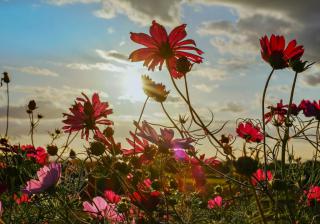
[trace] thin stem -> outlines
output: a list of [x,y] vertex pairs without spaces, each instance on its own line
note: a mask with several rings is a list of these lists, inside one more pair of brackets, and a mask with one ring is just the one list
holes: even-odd
[[161,101],[161,106],[164,112],[173,125],[179,132],[182,138],[183,138],[183,134],[181,130],[179,128],[175,123],[166,110],[162,102]]
[[251,183],[252,190],[255,197],[256,202],[257,204],[260,215],[264,224],[267,224],[267,222],[262,209],[259,199],[257,195],[256,190],[253,184],[252,185],[250,178],[249,180],[250,185]]
[[319,134],[320,120],[317,122],[316,137],[316,152],[314,161],[313,170],[315,170],[315,168],[317,161],[319,146]]
[[7,103],[6,118],[6,127],[5,136],[6,138],[8,134],[9,122],[9,83],[6,83],[7,90],[6,88],[7,96]]
[[[135,129],[134,135],[136,135],[138,127],[142,118],[142,116],[144,112],[148,99],[149,101],[149,96],[148,96],[145,101],[142,108],[141,113],[140,113],[137,125]],[[135,154],[136,138],[134,138],[134,146],[133,148],[134,152],[134,156]]]
[[224,147],[222,143],[211,133],[203,122],[200,117],[192,106],[190,102],[188,100],[182,93],[175,82],[172,76],[170,76],[173,84],[175,88],[179,94],[188,105],[191,110],[190,112],[192,116],[194,114],[200,123],[198,123],[196,119],[193,118],[195,123],[199,126],[204,130],[205,134],[209,134],[209,136],[215,140],[222,149]]
[[275,69],[273,68],[269,75],[265,84],[265,85],[262,98],[262,118],[263,140],[263,144],[264,162],[264,170],[266,177],[267,175],[267,170],[266,168],[268,160],[267,162],[266,142],[266,132],[264,115],[265,113],[265,99],[268,86],[271,78],[273,74]]

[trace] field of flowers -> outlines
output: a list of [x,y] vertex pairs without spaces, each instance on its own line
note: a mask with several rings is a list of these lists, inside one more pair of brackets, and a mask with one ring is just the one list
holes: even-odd
[[[320,101],[308,100],[294,102],[294,90],[300,74],[311,67],[313,63],[301,60],[305,49],[294,40],[286,44],[285,38],[280,35],[265,36],[260,39],[262,59],[270,66],[261,103],[261,119],[238,118],[235,129],[237,137],[225,132],[224,126],[218,127],[214,123],[213,118],[204,118],[190,100],[191,93],[188,88],[188,73],[192,72],[194,64],[202,63],[202,51],[197,48],[194,40],[186,38],[185,24],[178,26],[168,33],[162,25],[153,20],[148,33],[130,33],[131,40],[142,47],[132,52],[128,58],[133,62],[143,61],[148,70],[162,69],[164,65],[176,91],[188,108],[188,116],[169,115],[166,102],[169,92],[162,83],[155,83],[147,74],[141,77],[146,98],[140,116],[134,125],[126,140],[130,147],[124,147],[114,132],[113,121],[108,118],[113,112],[108,103],[101,101],[98,93],[89,96],[84,93],[76,99],[68,112],[64,113],[63,128],[50,133],[52,140],[45,146],[34,145],[35,131],[41,123],[42,116],[36,102],[32,100],[26,105],[26,114],[30,120],[30,142],[19,145],[10,143],[8,119],[10,110],[9,99],[10,74],[4,71],[1,80],[1,88],[7,95],[7,125],[0,141],[0,223],[142,223],[243,223],[320,223],[320,176],[319,149]],[[292,88],[289,102],[275,102],[275,106],[265,104],[269,82],[275,72],[282,69],[289,69],[292,73]],[[171,126],[151,123],[142,119],[145,107],[151,100],[160,104]],[[314,148],[314,157],[303,160],[295,156],[295,151],[287,144],[295,140],[303,141]],[[209,141],[212,149],[222,160],[202,154],[196,149],[202,141]],[[71,149],[70,144],[81,139],[86,146],[81,153]],[[236,138],[242,141],[241,155],[234,154],[237,147],[234,143]],[[66,137],[66,141],[61,144],[62,137]]]

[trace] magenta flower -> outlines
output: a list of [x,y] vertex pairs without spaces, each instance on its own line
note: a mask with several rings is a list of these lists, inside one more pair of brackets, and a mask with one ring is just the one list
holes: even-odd
[[165,147],[169,149],[179,148],[182,149],[189,149],[194,147],[190,144],[194,141],[190,138],[180,139],[174,139],[174,131],[170,129],[164,128],[165,129],[160,129],[160,135],[158,135],[154,128],[153,128],[145,121],[143,121],[141,126],[136,125],[139,131],[139,133],[137,133],[137,135],[149,141],[150,142],[159,146]]
[[98,93],[94,93],[91,100],[82,92],[83,98],[79,97],[76,100],[75,104],[69,109],[71,114],[64,113],[63,115],[68,117],[62,122],[66,124],[63,128],[65,132],[72,132],[81,130],[81,137],[86,136],[86,140],[88,140],[90,130],[96,133],[98,129],[97,124],[110,125],[114,123],[106,118],[112,113],[112,109],[108,109],[109,105],[107,102],[101,102]]
[[94,198],[93,199],[92,203],[91,203],[87,201],[83,202],[83,211],[88,213],[91,217],[96,218],[100,220],[105,218],[106,219],[111,223],[122,223],[125,219],[123,214],[117,212],[115,204],[110,204],[104,199],[99,196]]
[[104,196],[109,203],[116,204],[121,200],[121,197],[114,192],[110,190],[107,190],[104,192]]
[[44,191],[56,185],[59,180],[61,176],[61,164],[57,163],[52,163],[47,166],[45,166],[41,168],[37,171],[38,180],[34,179],[29,180],[26,185],[27,185],[23,190],[24,193],[31,194],[36,194]]
[[300,109],[303,110],[304,115],[307,117],[314,117],[318,120],[320,120],[320,99],[317,103],[317,101],[310,102],[312,101],[306,100],[302,100],[299,106]]
[[43,165],[45,165],[47,162],[48,158],[48,154],[45,149],[41,147],[37,147],[36,149],[31,145],[22,145],[21,148],[22,151],[25,152],[26,152],[26,156],[29,158],[34,158],[38,164]]
[[265,173],[263,169],[258,169],[253,175],[252,179],[251,177],[251,182],[253,185],[257,185],[258,182],[261,182],[266,180],[268,181],[272,180],[273,176],[271,172],[271,171],[268,170],[267,173],[267,179]]
[[261,142],[263,138],[263,134],[260,132],[260,128],[258,126],[254,126],[251,122],[246,122],[244,123],[240,122],[236,130],[238,136],[246,140],[246,142]]
[[314,204],[314,202],[320,202],[320,186],[310,186],[309,190],[307,191],[305,191],[306,197],[307,195],[308,202],[308,206],[313,206]]
[[2,216],[3,212],[2,202],[0,200],[0,218]]
[[208,200],[208,206],[207,204],[208,209],[213,209],[217,207],[222,207],[222,200],[223,200],[221,196],[216,196],[215,198]]
[[288,107],[288,105],[283,105],[283,101],[281,99],[280,101],[276,107],[272,106],[269,106],[270,111],[265,114],[264,117],[266,123],[270,122],[272,119],[273,118],[276,125],[281,125],[285,121],[285,117],[287,113],[287,111],[286,107]]

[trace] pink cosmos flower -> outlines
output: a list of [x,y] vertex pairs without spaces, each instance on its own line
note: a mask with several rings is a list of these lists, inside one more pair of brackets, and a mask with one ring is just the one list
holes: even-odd
[[21,148],[22,151],[25,152],[26,152],[26,156],[29,158],[34,158],[38,164],[43,165],[45,165],[47,162],[48,158],[48,154],[45,149],[41,147],[37,147],[36,149],[31,145],[22,145]]
[[2,216],[3,212],[2,202],[0,200],[0,218]]
[[256,186],[258,182],[261,182],[267,180],[269,181],[272,180],[273,176],[271,172],[272,171],[267,170],[267,179],[265,173],[263,169],[258,169],[253,175],[253,177],[251,179],[252,184]]
[[29,180],[26,185],[27,185],[23,190],[24,193],[31,194],[36,194],[44,191],[57,184],[61,176],[61,164],[59,163],[52,163],[47,166],[45,166],[41,168],[37,171],[38,180],[34,179]]
[[158,135],[154,128],[153,128],[145,121],[143,121],[141,126],[137,125],[137,123],[135,124],[137,127],[139,131],[140,132],[136,134],[154,144],[159,145],[172,149],[176,148],[187,149],[193,148],[194,147],[190,144],[194,141],[190,138],[180,139],[174,139],[174,131],[171,129],[163,128],[165,129],[160,129],[160,135]]
[[106,200],[99,196],[98,196],[94,198],[93,199],[92,203],[91,203],[87,201],[83,202],[83,211],[88,213],[91,216],[100,220],[104,218],[108,220],[109,222],[113,224],[120,223],[124,222],[125,218],[123,214],[117,212],[115,204],[109,204]]
[[208,209],[213,209],[217,207],[222,207],[222,200],[223,200],[221,196],[216,196],[215,198],[208,200],[208,206],[207,204]]
[[320,186],[310,186],[309,190],[307,191],[305,191],[306,197],[307,195],[308,202],[308,206],[313,206],[314,202],[320,202]]
[[114,204],[118,204],[118,203],[121,199],[121,197],[114,192],[110,190],[106,190],[104,193],[104,196],[108,202]]
[[69,109],[71,114],[64,113],[63,115],[68,117],[62,122],[66,124],[63,128],[65,132],[72,132],[81,130],[81,137],[86,136],[86,140],[88,140],[90,130],[95,133],[99,130],[97,126],[99,124],[107,125],[111,125],[112,121],[108,120],[106,117],[112,113],[112,109],[108,109],[109,105],[107,102],[101,102],[98,93],[94,93],[91,100],[82,92],[83,98],[79,97],[76,100],[75,104]]
[[258,126],[254,126],[251,122],[246,122],[244,123],[240,122],[236,130],[238,136],[246,140],[246,142],[261,142],[263,138],[263,134],[260,132],[260,128]]

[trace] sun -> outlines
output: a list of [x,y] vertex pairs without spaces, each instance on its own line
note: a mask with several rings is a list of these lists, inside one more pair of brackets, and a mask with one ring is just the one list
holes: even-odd
[[144,101],[146,97],[146,96],[143,91],[142,86],[141,76],[136,74],[127,74],[125,75],[124,75],[121,84],[122,82],[122,96],[121,98],[127,99],[134,102],[139,101]]

